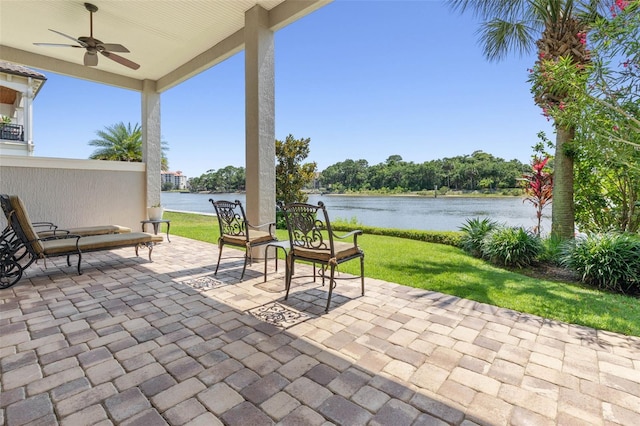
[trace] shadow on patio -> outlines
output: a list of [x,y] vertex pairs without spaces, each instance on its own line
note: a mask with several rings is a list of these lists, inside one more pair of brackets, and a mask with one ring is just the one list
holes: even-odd
[[[241,424],[386,424],[390,425],[433,424],[640,424],[640,339],[573,326],[433,292],[367,279],[365,297],[359,296],[359,282],[339,281],[329,313],[324,315],[325,289],[310,278],[294,278],[289,301],[283,301],[284,277],[270,266],[269,280],[263,284],[263,263],[255,263],[239,283],[242,261],[223,260],[219,274],[214,277],[217,246],[174,236],[171,243],[163,243],[154,250],[154,263],[135,257],[131,248],[83,255],[84,274],[79,276],[60,259],[32,266],[20,283],[0,292],[0,360],[1,372],[0,422],[10,426],[28,424],[120,424],[124,425]],[[227,248],[228,256],[238,255]]]

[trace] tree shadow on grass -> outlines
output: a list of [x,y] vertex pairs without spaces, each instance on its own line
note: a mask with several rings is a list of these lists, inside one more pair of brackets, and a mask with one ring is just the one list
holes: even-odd
[[[576,331],[586,341],[596,344],[602,344],[598,335],[603,333],[597,329],[598,321],[606,321],[611,328],[628,335],[640,335],[637,324],[634,319],[639,316],[628,317],[629,310],[620,310],[620,304],[617,298],[603,299],[599,293],[574,284],[538,280],[509,271],[503,270],[487,265],[488,269],[471,265],[462,265],[463,271],[459,262],[433,261],[426,259],[405,259],[401,261],[390,259],[384,260],[385,267],[405,277],[410,276],[416,279],[402,284],[426,290],[435,291],[485,304],[501,307],[505,310],[513,310],[514,319],[534,321],[542,326],[553,327],[564,326],[563,323],[577,324]],[[568,291],[567,285],[583,291],[574,292]],[[463,269],[472,269],[468,274]],[[635,307],[640,311],[640,305]]]

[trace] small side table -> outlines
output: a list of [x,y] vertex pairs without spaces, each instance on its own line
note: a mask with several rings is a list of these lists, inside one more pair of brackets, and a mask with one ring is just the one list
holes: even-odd
[[287,240],[283,241],[275,241],[265,245],[265,257],[264,264],[265,262],[264,273],[264,282],[268,281],[267,280],[267,271],[268,251],[269,247],[275,247],[275,270],[278,271],[278,249],[284,250],[285,258],[286,274],[288,274],[288,267],[286,261],[287,251],[290,247],[290,242]]
[[170,220],[164,219],[159,219],[157,220],[143,220],[141,221],[142,227],[142,231],[145,232],[145,225],[150,223],[153,226],[154,234],[157,235],[159,230],[160,224],[165,223],[167,224],[167,228],[166,233],[168,242],[171,242],[169,238],[170,222]]

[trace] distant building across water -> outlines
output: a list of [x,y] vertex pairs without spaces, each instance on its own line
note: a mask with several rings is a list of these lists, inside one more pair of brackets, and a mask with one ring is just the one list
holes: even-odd
[[161,181],[163,189],[165,188],[165,184],[169,183],[173,185],[170,189],[183,190],[187,189],[187,177],[180,171],[172,172],[169,171],[165,172],[161,172]]

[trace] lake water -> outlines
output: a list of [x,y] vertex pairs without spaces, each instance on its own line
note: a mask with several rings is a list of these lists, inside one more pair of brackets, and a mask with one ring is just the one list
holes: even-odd
[[[522,226],[526,228],[532,228],[536,225],[535,210],[531,204],[518,197],[490,198],[475,198],[445,197],[433,198],[410,196],[352,196],[330,195],[310,195],[308,202],[314,204],[323,200],[333,221],[337,218],[349,220],[353,218],[364,225],[388,228],[431,230],[458,230],[468,218],[487,217],[510,226]],[[163,192],[160,197],[165,209],[179,211],[214,214],[213,205],[207,200],[211,198],[218,200],[239,200],[246,206],[245,194],[238,193],[226,194],[199,194],[168,192]],[[544,232],[550,231],[550,216],[551,212],[550,208],[545,213],[542,226]]]

